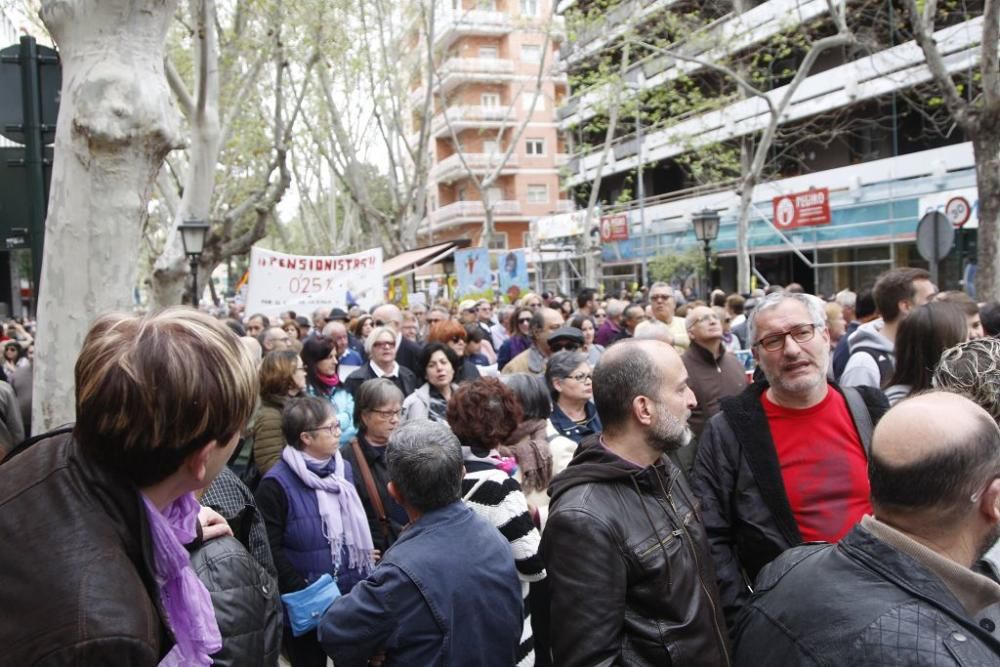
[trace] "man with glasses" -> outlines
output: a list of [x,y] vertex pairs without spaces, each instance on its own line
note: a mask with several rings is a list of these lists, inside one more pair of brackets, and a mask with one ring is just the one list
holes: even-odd
[[698,306],[688,310],[685,320],[685,325],[690,338],[690,346],[681,356],[689,376],[689,384],[697,399],[698,405],[693,409],[689,424],[695,437],[690,446],[678,450],[678,462],[686,473],[690,472],[697,449],[697,440],[709,419],[719,411],[721,400],[725,397],[738,395],[746,386],[746,376],[743,365],[735,356],[726,350],[723,344],[723,326],[716,312],[708,306]]
[[[525,373],[540,375],[544,374],[547,359],[552,353],[549,347],[549,337],[562,327],[564,323],[562,315],[558,310],[543,307],[534,313],[531,320],[530,329],[532,340],[532,346],[519,354],[503,367],[502,374]],[[580,339],[582,345],[582,333]]]
[[752,583],[762,567],[789,548],[811,541],[837,542],[870,510],[867,470],[872,428],[888,407],[883,393],[870,387],[839,388],[826,382],[830,351],[823,301],[812,295],[777,292],[764,297],[750,316],[748,331],[752,352],[765,379],[750,385],[738,395],[721,400],[721,412],[710,419],[701,439],[692,475],[692,487],[701,500],[702,511],[719,582],[720,593],[731,628],[749,598]]
[[736,664],[773,665],[829,664],[834,665],[1000,665],[1000,584],[973,571],[973,566],[1000,531],[1000,431],[990,415],[966,398],[938,391],[904,400],[887,413],[874,432],[870,462],[871,503],[874,509],[836,545],[807,545],[789,551],[766,568],[758,580],[758,589],[736,629]]
[[667,283],[657,282],[651,285],[649,292],[649,299],[653,318],[662,322],[668,326],[674,336],[674,346],[682,353],[689,345],[689,339],[683,320],[675,317],[676,302],[672,288]]
[[269,327],[260,335],[259,340],[264,355],[276,350],[286,350],[292,348],[292,338],[280,327]]

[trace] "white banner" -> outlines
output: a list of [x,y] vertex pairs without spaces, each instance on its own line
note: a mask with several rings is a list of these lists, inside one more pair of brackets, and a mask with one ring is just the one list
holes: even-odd
[[260,313],[270,316],[289,310],[308,317],[313,310],[320,307],[337,307],[346,309],[355,303],[368,310],[384,301],[382,274],[382,248],[376,248],[350,255],[336,256],[295,256],[252,247],[246,305],[246,314]]

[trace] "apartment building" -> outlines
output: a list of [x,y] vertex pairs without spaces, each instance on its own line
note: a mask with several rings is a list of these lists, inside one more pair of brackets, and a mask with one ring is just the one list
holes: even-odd
[[[739,155],[741,143],[751,151],[772,116],[762,99],[741,95],[728,77],[700,63],[669,57],[672,50],[705,61],[753,66],[768,64],[756,81],[775,103],[784,95],[810,41],[832,33],[826,0],[773,0],[698,6],[685,0],[624,0],[599,13],[590,0],[564,0],[560,8],[572,27],[574,13],[593,16],[586,29],[568,29],[577,38],[562,50],[562,67],[570,74],[571,94],[556,113],[572,147],[565,186],[582,202],[602,163],[600,193],[604,214],[626,215],[628,237],[601,244],[602,278],[607,287],[616,289],[640,279],[642,260],[701,247],[692,229],[692,215],[707,208],[720,214],[720,234],[712,246],[718,258],[712,282],[728,290],[736,289],[736,230],[740,168],[719,167],[717,155]],[[972,146],[941,110],[922,52],[909,34],[901,2],[847,2],[847,15],[860,44],[825,52],[795,92],[783,116],[762,182],[754,189],[749,234],[753,273],[759,284],[798,282],[821,294],[869,284],[877,273],[897,265],[926,266],[915,248],[916,228],[921,217],[930,210],[946,211],[958,227],[957,246],[943,266],[942,287],[956,288],[974,272],[977,198]],[[982,3],[971,2],[939,18],[934,35],[949,70],[964,82],[967,94],[974,95],[982,22]],[[617,134],[606,157],[595,130],[608,115],[607,84],[592,76],[600,56],[619,51],[631,25],[633,59],[621,97],[633,106],[623,106]],[[823,194],[826,216],[802,225],[775,211],[809,192]],[[650,118],[665,89],[678,90],[681,82],[712,103]],[[671,13],[689,21],[697,8],[701,24],[677,31],[683,21],[656,21]],[[640,164],[644,197],[638,197]],[[658,40],[663,50],[645,47]]]
[[[413,79],[408,103],[413,137],[424,121],[430,124],[430,169],[426,196],[427,212],[418,232],[421,245],[461,239],[480,245],[485,219],[484,200],[492,204],[495,232],[489,247],[497,250],[529,247],[529,220],[573,206],[561,196],[559,169],[568,158],[555,118],[555,108],[563,103],[568,91],[566,76],[554,71],[559,46],[565,36],[561,17],[553,16],[550,0],[439,0],[435,13],[433,40],[436,66],[433,81],[426,81],[426,68],[418,61],[410,63]],[[424,36],[416,34],[419,22],[411,23],[410,53],[422,58]],[[497,178],[481,193],[478,184],[499,169]],[[424,108],[428,84],[432,89],[430,109]]]

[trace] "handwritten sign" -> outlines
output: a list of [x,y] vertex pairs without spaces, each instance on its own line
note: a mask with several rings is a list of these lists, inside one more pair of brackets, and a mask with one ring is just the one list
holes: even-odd
[[346,308],[355,304],[368,309],[384,301],[382,277],[382,248],[377,248],[349,255],[333,256],[296,256],[253,247],[251,253],[246,312],[274,315],[287,310],[293,310],[300,314],[307,313],[319,307],[335,307]]

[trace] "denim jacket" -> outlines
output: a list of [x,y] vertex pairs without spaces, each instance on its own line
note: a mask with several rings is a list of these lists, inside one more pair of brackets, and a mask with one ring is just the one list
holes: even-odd
[[361,582],[348,594],[337,599],[326,612],[319,625],[319,641],[338,667],[366,666],[369,657],[384,648],[389,664],[431,666],[470,665],[505,667],[513,666],[522,628],[522,607],[520,587],[510,547],[502,534],[459,501],[427,513],[406,528],[367,580]]

